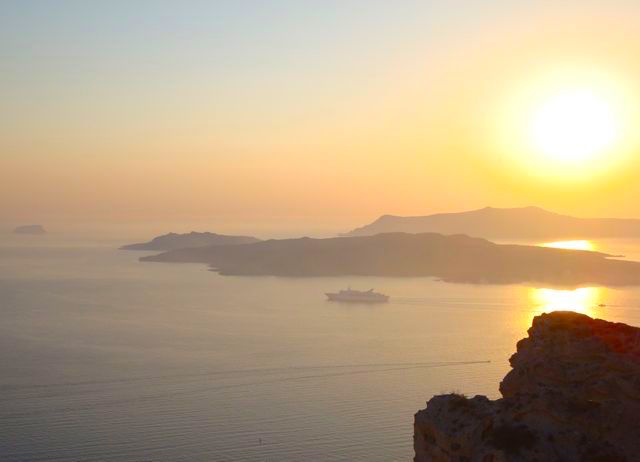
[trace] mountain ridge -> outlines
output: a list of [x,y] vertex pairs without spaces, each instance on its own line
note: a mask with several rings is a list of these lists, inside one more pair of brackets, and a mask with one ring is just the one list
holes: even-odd
[[640,237],[640,220],[627,218],[580,218],[549,211],[536,206],[505,208],[486,207],[479,209],[462,212],[450,212],[419,216],[402,216],[385,214],[368,224],[345,233],[341,236],[360,236],[391,232],[405,232],[412,233],[433,232],[445,234],[465,234],[492,239],[500,238],[545,239],[568,239]]

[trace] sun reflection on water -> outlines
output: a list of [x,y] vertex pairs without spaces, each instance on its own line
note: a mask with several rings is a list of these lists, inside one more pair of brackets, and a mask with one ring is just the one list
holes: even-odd
[[584,314],[594,318],[601,318],[606,317],[605,311],[607,306],[604,303],[606,289],[601,287],[581,287],[583,288],[570,289],[533,288],[529,289],[529,298],[531,310],[527,312],[527,316],[523,319],[526,329],[531,326],[533,318],[543,313],[547,313],[555,311],[571,311]]
[[540,244],[540,246],[544,247],[564,249],[577,250],[583,250],[592,251],[596,249],[596,248],[593,242],[588,240],[571,240],[567,241],[561,241],[549,242]]
[[[603,311],[607,308],[603,301],[606,297],[606,289],[602,287],[582,287],[573,289],[533,288],[529,289],[528,297],[531,308],[525,321],[527,328],[531,325],[532,318],[540,314],[556,311],[572,311],[588,315],[593,318],[606,316]],[[539,246],[562,249],[596,251],[596,245],[590,240],[569,240],[541,243]]]
[[600,302],[600,288],[594,287],[585,287],[572,290],[564,290],[544,288],[533,289],[531,297],[537,311],[543,312],[562,311],[573,311],[585,314],[593,317]]

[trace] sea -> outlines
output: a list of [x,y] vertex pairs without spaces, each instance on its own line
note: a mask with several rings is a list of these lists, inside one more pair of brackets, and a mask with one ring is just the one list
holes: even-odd
[[[117,250],[127,239],[72,239],[63,235],[23,236],[0,236],[0,461],[410,461],[413,455],[413,417],[432,395],[454,392],[498,398],[500,381],[509,370],[509,359],[537,313],[569,309],[609,320],[640,325],[640,288],[554,287],[450,284],[427,278],[334,277],[313,278],[247,277],[221,276],[198,264],[140,263],[137,258],[150,253]],[[377,290],[392,296],[389,303],[377,305],[346,304],[326,301],[325,292],[348,288]],[[590,247],[640,261],[640,240],[590,241]]]

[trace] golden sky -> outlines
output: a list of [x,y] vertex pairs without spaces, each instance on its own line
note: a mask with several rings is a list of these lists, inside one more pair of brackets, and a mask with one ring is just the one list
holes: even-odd
[[0,51],[3,63],[0,120],[0,223],[10,225],[23,223],[198,223],[224,231],[264,229],[341,230],[367,222],[381,214],[417,215],[482,207],[534,205],[579,216],[640,216],[639,151],[640,3],[630,1],[533,2],[529,1],[394,2],[208,2],[137,2],[132,8],[125,2],[100,6],[71,2],[11,5],[0,20]]

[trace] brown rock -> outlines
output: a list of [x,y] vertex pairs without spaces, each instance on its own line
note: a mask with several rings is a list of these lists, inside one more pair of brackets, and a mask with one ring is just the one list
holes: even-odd
[[640,333],[640,329],[623,324],[604,321],[573,312],[555,312],[536,317],[526,339],[517,342],[517,352],[509,359],[512,369],[499,385],[503,398],[492,401],[481,395],[471,399],[455,394],[435,396],[428,403],[426,408],[415,415],[414,434],[415,462],[436,462],[569,461],[616,462],[640,460]]

